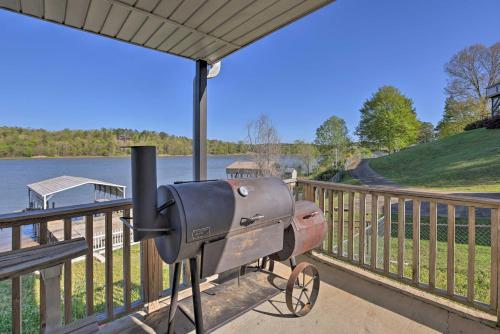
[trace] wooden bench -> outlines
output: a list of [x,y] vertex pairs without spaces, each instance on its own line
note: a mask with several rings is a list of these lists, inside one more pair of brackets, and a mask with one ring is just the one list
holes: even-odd
[[39,270],[45,286],[46,314],[46,322],[45,333],[77,333],[84,334],[98,332],[97,320],[95,316],[91,316],[79,321],[74,322],[65,326],[61,326],[61,308],[60,285],[61,270],[62,264],[66,261],[86,254],[88,250],[88,246],[85,238],[76,238],[51,244],[25,248],[7,252],[0,253],[0,280],[10,279]]

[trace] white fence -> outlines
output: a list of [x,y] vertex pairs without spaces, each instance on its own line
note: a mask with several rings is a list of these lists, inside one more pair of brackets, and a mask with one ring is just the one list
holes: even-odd
[[[104,250],[106,245],[105,234],[104,232],[100,232],[93,235],[93,251],[95,252],[99,251]],[[117,249],[123,247],[123,230],[121,229],[116,229],[112,230],[112,247],[113,249]],[[130,231],[131,236],[131,240],[133,240],[133,233],[134,232]],[[130,244],[134,244],[133,242]]]

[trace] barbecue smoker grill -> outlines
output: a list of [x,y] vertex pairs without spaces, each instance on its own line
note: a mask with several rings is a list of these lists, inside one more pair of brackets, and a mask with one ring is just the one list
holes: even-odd
[[134,222],[133,227],[128,224],[130,217],[124,217],[123,221],[134,230],[134,242],[155,237],[156,247],[163,261],[174,266],[171,307],[169,313],[169,333],[173,332],[173,320],[177,305],[181,261],[189,258],[193,295],[194,321],[197,333],[204,333],[199,284],[200,279],[232,269],[240,267],[243,275],[247,264],[258,262],[259,266],[272,272],[274,260],[283,261],[289,259],[293,270],[286,288],[286,302],[291,312],[298,316],[306,315],[315,303],[319,289],[319,276],[315,267],[307,263],[295,264],[295,256],[311,250],[322,242],[326,229],[323,214],[314,203],[305,201],[294,202],[293,196],[285,183],[280,179],[271,177],[247,179],[217,180],[179,183],[157,186],[156,175],[156,149],[152,146],[132,147],[132,175]]

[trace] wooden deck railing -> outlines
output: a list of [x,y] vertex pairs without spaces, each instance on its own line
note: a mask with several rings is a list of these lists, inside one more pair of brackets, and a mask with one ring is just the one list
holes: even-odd
[[[289,187],[294,190],[296,198],[303,198],[316,201],[323,210],[328,222],[328,234],[320,250],[326,254],[399,281],[494,314],[500,310],[498,294],[499,266],[499,247],[500,201],[389,188],[372,188],[306,180],[286,180]],[[85,288],[85,310],[87,316],[95,314],[94,302],[96,291],[94,284],[94,264],[93,243],[95,216],[105,214],[105,245],[104,312],[99,314],[100,323],[107,322],[133,312],[143,307],[153,311],[159,306],[158,299],[169,291],[163,288],[162,265],[153,240],[140,242],[141,296],[138,300],[132,300],[131,255],[131,237],[129,228],[123,225],[122,273],[119,288],[123,289],[123,298],[118,306],[114,295],[116,291],[113,261],[113,219],[120,215],[129,216],[132,205],[130,198],[107,202],[12,214],[0,215],[0,228],[12,229],[12,249],[22,248],[21,226],[39,224],[39,244],[47,244],[48,224],[52,221],[64,221],[64,239],[72,239],[73,218],[84,217],[86,239],[89,243],[89,250],[85,258]],[[21,280],[13,277],[11,286],[12,300],[12,332],[21,332],[22,315]],[[64,265],[64,323],[72,323],[72,296],[73,290],[72,271],[74,263],[67,261]],[[45,317],[45,300],[41,297],[40,304],[40,328],[43,332]],[[457,242],[458,226],[466,233],[466,239]],[[479,226],[489,226],[487,236],[477,234]],[[188,267],[184,271],[184,283],[188,284]],[[42,283],[40,297],[44,295]]]
[[[328,223],[328,231],[326,239],[321,248],[324,253],[396,280],[473,307],[492,313],[500,313],[499,284],[499,246],[500,200],[440,194],[436,193],[377,187],[354,186],[335,183],[305,180],[299,180],[297,187],[301,193],[299,197],[316,201],[324,212]],[[479,218],[482,222],[483,226],[490,224],[487,233],[481,234],[481,242],[478,242],[477,228],[476,223]],[[457,219],[460,220],[464,237],[457,243]],[[476,257],[480,249],[481,258]],[[482,214],[477,218],[477,212]],[[483,282],[488,275],[487,282]]]
[[[140,242],[141,299],[137,300],[131,300],[132,281],[131,274],[131,234],[128,226],[123,226],[122,270],[123,290],[123,304],[118,306],[114,297],[114,288],[113,243],[113,218],[117,219],[119,215],[129,216],[132,205],[131,199],[125,199],[99,203],[82,205],[52,209],[0,215],[0,229],[12,229],[12,250],[23,248],[21,230],[22,226],[34,224],[39,224],[39,243],[44,244],[48,242],[48,224],[52,221],[64,221],[64,240],[72,239],[73,218],[85,217],[85,236],[89,244],[88,253],[85,257],[85,278],[81,277],[85,282],[85,307],[87,317],[95,313],[94,304],[95,287],[94,282],[94,260],[93,256],[94,216],[100,214],[104,214],[105,234],[104,250],[105,266],[105,302],[104,313],[98,314],[101,323],[109,321],[130,313],[145,306],[153,310],[157,305],[158,299],[169,291],[163,288],[162,264],[152,240]],[[64,309],[63,313],[65,325],[72,322],[72,298],[73,290],[72,269],[73,265],[71,261],[65,261],[64,266],[63,293]],[[22,321],[21,317],[22,311],[21,284],[20,277],[12,278],[11,292],[12,296],[12,328],[14,333],[20,333]],[[40,287],[40,331],[43,331],[46,317],[43,283]]]

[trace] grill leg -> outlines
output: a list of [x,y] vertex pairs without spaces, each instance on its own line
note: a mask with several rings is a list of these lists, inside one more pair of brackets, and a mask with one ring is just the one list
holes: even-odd
[[173,334],[174,332],[174,319],[177,308],[178,302],[178,296],[180,276],[180,267],[181,263],[178,262],[174,264],[173,280],[171,296],[171,300],[168,318],[168,334]]
[[195,320],[196,334],[204,334],[203,325],[203,319],[201,305],[201,300],[198,264],[196,256],[195,258],[190,258],[191,280],[192,283],[193,301]]
[[293,257],[290,257],[290,264],[292,271],[294,270],[297,265],[295,256],[291,256]]

